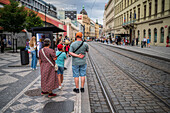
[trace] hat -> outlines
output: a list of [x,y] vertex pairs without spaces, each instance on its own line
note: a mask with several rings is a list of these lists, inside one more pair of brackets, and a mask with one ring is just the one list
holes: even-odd
[[52,41],[48,38],[47,37],[44,41],[45,46],[46,45],[49,45],[51,42]]
[[63,47],[63,46],[64,45],[60,44],[56,47],[61,50]]
[[76,37],[78,37],[82,38],[82,33],[81,32],[77,32],[76,35]]

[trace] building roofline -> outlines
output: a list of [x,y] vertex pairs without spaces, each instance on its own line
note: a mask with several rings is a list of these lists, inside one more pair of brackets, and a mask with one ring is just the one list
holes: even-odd
[[106,11],[109,6],[112,0],[108,0],[110,1],[108,2],[106,7],[105,8]]

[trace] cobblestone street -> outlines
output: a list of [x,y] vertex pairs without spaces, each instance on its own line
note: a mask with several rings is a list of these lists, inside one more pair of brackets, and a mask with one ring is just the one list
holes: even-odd
[[[110,48],[112,47],[101,46],[101,44],[88,43],[91,45],[90,54],[93,58],[93,59],[97,66],[102,80],[106,87],[110,92],[109,92],[112,97],[112,101],[115,107],[117,112],[122,113],[127,112],[131,113],[136,112],[142,112],[140,113],[149,112],[147,113],[155,112],[159,113],[164,112],[169,112],[170,109],[163,103],[154,96],[144,88],[137,83],[116,66],[117,65],[121,66],[124,70],[126,70],[131,73],[134,77],[143,82],[147,86],[149,87],[158,94],[162,96],[166,101],[168,101],[169,95],[169,74],[151,67],[145,64],[128,58],[111,51],[107,50],[107,48],[112,49]],[[152,62],[157,62],[153,60],[152,60]],[[112,48],[114,51],[115,49]],[[137,57],[140,58],[140,56]],[[109,61],[111,60],[112,62]],[[116,65],[113,64],[115,63]]]
[[[1,82],[0,86],[1,100],[0,106],[2,111],[5,111],[5,113],[38,113],[42,112],[45,106],[52,102],[74,102],[74,111],[80,112],[82,111],[84,112],[88,110],[78,107],[80,103],[85,104],[90,108],[89,112],[96,113],[110,113],[111,111],[107,101],[97,77],[92,66],[91,61],[89,58],[90,56],[94,62],[96,69],[105,88],[106,89],[112,104],[116,113],[155,113],[168,113],[170,108],[143,87],[126,74],[129,73],[135,78],[141,82],[164,100],[169,104],[169,81],[170,81],[168,68],[170,63],[156,58],[152,58],[148,56],[144,56],[141,54],[134,53],[129,51],[125,51],[120,49],[94,42],[89,43],[90,50],[87,59],[87,83],[86,90],[88,93],[88,95],[85,94],[77,95],[71,90],[74,88],[74,81],[72,77],[71,70],[70,58],[67,59],[66,66],[68,68],[65,72],[64,86],[60,92],[57,88],[55,91],[58,95],[56,98],[50,99],[45,96],[40,95],[41,90],[41,86],[39,66],[37,70],[34,71],[30,70],[30,65],[22,66],[20,63],[20,56],[18,52],[13,54],[9,53],[1,54],[0,61],[0,78]],[[91,103],[86,102],[86,98]],[[5,96],[8,94],[8,97]]]

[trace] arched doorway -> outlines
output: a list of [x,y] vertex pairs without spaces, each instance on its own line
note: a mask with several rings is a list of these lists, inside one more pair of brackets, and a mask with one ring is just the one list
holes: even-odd
[[154,32],[154,41],[156,44],[157,40],[157,29],[155,27]]
[[161,35],[160,38],[161,36],[160,43],[164,43],[164,28],[162,26],[161,31]]
[[144,28],[143,33],[143,38],[146,37],[146,30]]
[[151,42],[151,29],[148,30],[149,41]]

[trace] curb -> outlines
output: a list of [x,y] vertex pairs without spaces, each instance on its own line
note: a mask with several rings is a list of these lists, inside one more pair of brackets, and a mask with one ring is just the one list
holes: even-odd
[[81,106],[82,104],[81,109],[81,113],[91,113],[90,105],[89,96],[87,82],[87,77],[86,75],[85,81],[85,85],[84,89],[85,87],[85,92],[80,94],[82,95],[81,98]]
[[141,54],[145,56],[153,57],[158,59],[170,62],[170,59],[163,57],[153,55],[141,52],[140,52],[133,50],[128,49],[119,47],[117,46],[118,47],[108,44],[110,45],[106,44],[102,44],[108,46],[110,46],[115,48],[119,48],[120,49],[125,50],[139,54]]

